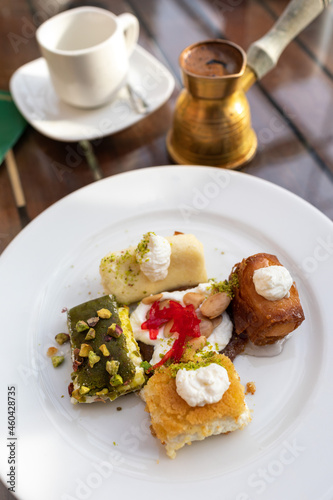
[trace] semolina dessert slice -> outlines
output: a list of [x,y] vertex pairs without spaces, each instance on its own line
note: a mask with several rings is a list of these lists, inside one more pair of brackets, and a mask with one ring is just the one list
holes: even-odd
[[141,389],[146,380],[143,368],[141,366],[142,360],[137,343],[134,338],[131,326],[127,307],[119,307],[112,296],[107,295],[87,302],[74,307],[68,311],[68,326],[70,337],[73,365],[72,382],[69,386],[69,393],[72,403],[91,403],[97,401],[113,400],[122,395]]
[[[175,458],[177,451],[185,445],[197,440],[202,440],[210,436],[233,431],[241,429],[249,423],[251,419],[250,413],[244,398],[244,389],[232,362],[225,355],[210,353],[206,358],[202,357],[197,361],[170,365],[169,367],[163,367],[154,373],[140,393],[146,404],[146,411],[150,413],[152,434],[156,436],[165,447],[167,455],[171,458]],[[176,380],[178,371],[182,369],[191,370],[197,370],[215,363],[226,370],[230,384],[219,401],[199,406],[192,406],[180,396],[177,390]]]
[[[205,265],[203,245],[193,234],[177,234],[171,237],[163,238],[151,232],[145,234],[137,247],[133,246],[123,250],[110,253],[101,260],[100,269],[101,280],[105,293],[112,293],[118,302],[129,304],[140,300],[146,296],[173,289],[184,287],[195,286],[199,283],[207,282],[207,274]],[[166,248],[153,244],[152,238],[165,240],[164,242],[169,248],[169,253],[166,257],[166,262],[161,258],[164,254]],[[153,267],[149,273],[146,269],[150,263]],[[160,273],[161,269],[165,269],[165,274]]]

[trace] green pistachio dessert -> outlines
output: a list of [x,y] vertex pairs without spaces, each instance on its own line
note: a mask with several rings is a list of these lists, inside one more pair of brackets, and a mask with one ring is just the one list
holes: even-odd
[[90,403],[100,401],[113,400],[120,396],[140,389],[145,382],[144,370],[141,366],[142,360],[137,343],[134,338],[131,326],[127,307],[119,307],[112,295],[107,295],[79,305],[70,309],[67,318],[70,337],[73,365],[72,382],[68,388],[72,403]]

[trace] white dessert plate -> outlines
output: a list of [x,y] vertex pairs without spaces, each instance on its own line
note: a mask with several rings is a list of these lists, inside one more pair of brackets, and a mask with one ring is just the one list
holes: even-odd
[[130,60],[130,68],[127,80],[131,86],[146,102],[148,106],[147,114],[137,113],[130,101],[128,92],[124,86],[106,106],[88,110],[78,109],[67,104],[60,100],[55,91],[50,79],[48,68],[44,58],[39,58],[24,65],[15,71],[10,81],[10,90],[14,101],[21,113],[34,128],[44,135],[53,139],[67,142],[85,140],[91,140],[118,132],[136,123],[165,103],[172,93],[174,86],[174,78],[164,65],[140,46],[136,46]]
[[[22,500],[54,500],[130,498],[137,494],[157,497],[161,500],[173,498],[200,499],[207,494],[214,499],[243,500],[282,500],[332,500],[331,466],[333,459],[333,399],[331,395],[333,375],[333,336],[331,330],[331,284],[333,280],[333,223],[306,202],[287,191],[267,182],[243,173],[225,171],[207,167],[166,166],[150,168],[114,176],[83,188],[54,204],[24,229],[2,254],[0,261],[1,345],[0,476],[6,484],[10,470],[10,442],[16,458],[14,473],[17,497]],[[150,230],[163,235],[173,234],[174,230],[193,233],[203,242],[209,277],[227,278],[233,265],[251,254],[265,252],[276,254],[297,282],[306,320],[287,342],[281,354],[275,357],[239,356],[234,363],[243,383],[255,381],[256,394],[246,396],[254,420],[243,430],[210,438],[179,450],[176,460],[168,459],[162,446],[150,433],[148,415],[140,398],[133,393],[108,404],[72,405],[67,394],[72,369],[67,344],[59,349],[65,353],[65,362],[55,370],[46,354],[48,347],[56,345],[53,336],[66,330],[66,314],[62,310],[99,296],[102,292],[98,271],[100,259],[109,251],[124,248],[139,241],[143,233]],[[16,402],[16,426],[12,437],[6,426],[8,415],[7,397],[8,387],[14,387]]]

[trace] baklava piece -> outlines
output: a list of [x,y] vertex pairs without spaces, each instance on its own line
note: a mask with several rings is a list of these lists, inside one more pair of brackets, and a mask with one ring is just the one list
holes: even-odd
[[296,285],[286,268],[283,267],[276,256],[264,253],[260,253],[249,257],[233,267],[232,274],[234,281],[239,283],[234,288],[234,297],[231,303],[231,310],[236,334],[245,336],[254,344],[259,346],[274,343],[283,338],[300,326],[304,319],[304,315]]
[[142,360],[138,347],[133,335],[127,307],[118,307],[116,302],[112,296],[107,295],[97,299],[86,302],[73,308],[68,311],[68,325],[70,337],[73,365],[72,382],[68,388],[72,403],[89,403],[100,401],[113,400],[120,396],[140,389],[145,382],[146,378],[141,364]]

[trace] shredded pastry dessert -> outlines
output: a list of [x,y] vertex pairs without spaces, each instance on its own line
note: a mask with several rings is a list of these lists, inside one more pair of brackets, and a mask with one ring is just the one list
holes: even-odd
[[[213,435],[235,431],[244,427],[250,422],[251,416],[244,397],[244,389],[232,362],[225,355],[216,354],[207,361],[200,361],[204,364],[217,363],[223,366],[227,371],[230,383],[229,387],[218,402],[199,407],[191,407],[177,392],[175,374],[177,370],[177,364],[162,368],[156,371],[142,390],[140,394],[146,403],[146,411],[151,415],[152,432],[161,442],[165,447],[167,455],[171,458],[175,458],[177,450],[194,441],[201,440]],[[195,363],[189,361],[187,365],[188,369],[195,369]]]

